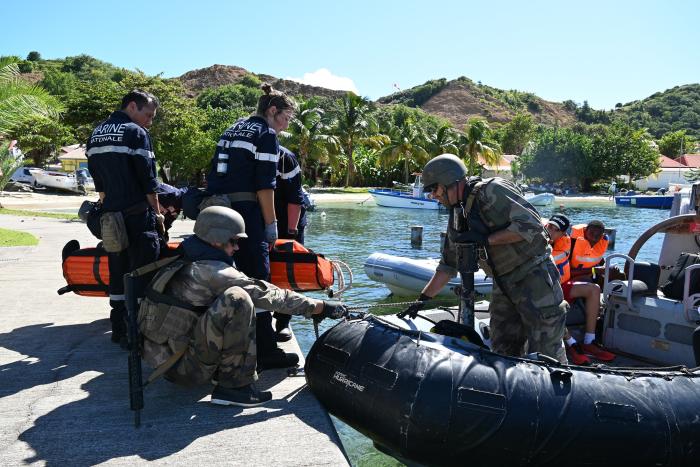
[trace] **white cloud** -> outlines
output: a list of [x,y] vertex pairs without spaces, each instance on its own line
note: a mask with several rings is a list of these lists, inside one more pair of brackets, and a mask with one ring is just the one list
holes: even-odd
[[334,90],[348,90],[360,95],[352,79],[350,78],[337,76],[332,74],[331,71],[325,68],[321,68],[316,71],[309,73],[305,73],[302,78],[296,78],[290,77],[286,79],[309,85],[327,88]]

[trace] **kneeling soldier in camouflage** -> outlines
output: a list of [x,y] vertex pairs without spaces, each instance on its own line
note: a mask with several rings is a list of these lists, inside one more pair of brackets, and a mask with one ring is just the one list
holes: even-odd
[[256,365],[256,307],[271,311],[317,319],[342,317],[347,311],[340,302],[324,301],[309,298],[289,290],[279,288],[263,280],[251,279],[236,269],[232,257],[237,248],[238,239],[246,237],[243,218],[234,210],[224,207],[208,207],[200,213],[194,227],[194,235],[181,243],[181,258],[162,268],[150,284],[139,310],[139,327],[143,337],[143,357],[152,367],[163,369],[172,364],[165,374],[166,378],[176,383],[188,385],[206,383],[213,380],[216,385],[212,393],[211,403],[249,407],[260,405],[272,398],[271,393],[258,391],[252,383],[257,380]]

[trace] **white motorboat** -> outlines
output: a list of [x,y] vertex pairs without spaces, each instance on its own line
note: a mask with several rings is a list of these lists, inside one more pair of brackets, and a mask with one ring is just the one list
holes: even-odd
[[[383,283],[390,289],[393,294],[400,296],[414,296],[419,294],[433,275],[439,262],[439,259],[414,259],[382,253],[375,252],[366,259],[364,266],[365,272],[370,279]],[[492,287],[492,280],[480,269],[474,276],[475,289],[478,293],[485,294],[491,293]],[[462,284],[458,275],[446,285],[438,295],[445,297],[456,297],[454,289]]]
[[387,207],[436,210],[440,209],[440,203],[436,200],[427,197],[427,194],[423,192],[423,186],[420,174],[415,174],[416,178],[410,190],[390,189],[372,189],[368,191],[374,199],[375,203],[379,206]]
[[528,202],[534,206],[546,206],[550,205],[554,202],[555,198],[554,194],[548,192],[540,193],[536,194],[532,192],[525,192],[525,198]]
[[88,190],[95,190],[94,183],[86,169],[79,169],[74,173],[70,173],[51,171],[32,171],[37,184],[49,188],[68,191],[85,193]]
[[[675,193],[670,217],[650,228],[639,237],[627,254],[614,254],[606,257],[605,282],[602,296],[606,306],[604,336],[604,344],[614,351],[618,349],[652,362],[671,365],[682,364],[692,367],[700,364],[700,309],[700,264],[693,264],[686,267],[684,276],[673,279],[674,287],[663,287],[671,278],[672,271],[682,254],[700,254],[698,243],[697,203],[700,198],[700,183],[689,189]],[[657,263],[636,261],[637,254],[647,241],[656,234],[663,234],[664,238]],[[608,272],[612,264],[624,261],[627,274],[627,280],[608,280]]]

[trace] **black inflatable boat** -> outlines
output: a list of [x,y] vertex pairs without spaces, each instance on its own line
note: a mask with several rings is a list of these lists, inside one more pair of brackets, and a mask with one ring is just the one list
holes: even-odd
[[362,318],[340,322],[316,340],[306,359],[306,376],[310,389],[331,413],[372,439],[377,447],[407,464],[493,466],[537,465],[636,466],[700,466],[700,371],[682,367],[656,368],[568,367],[549,360],[505,357],[463,340],[417,330],[404,329],[391,319],[368,315]]

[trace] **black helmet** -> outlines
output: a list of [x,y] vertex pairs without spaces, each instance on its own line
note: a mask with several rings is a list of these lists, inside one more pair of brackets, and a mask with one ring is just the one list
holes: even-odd
[[449,186],[465,177],[467,173],[466,166],[460,158],[452,154],[442,154],[428,161],[423,169],[422,176],[422,180],[426,191],[431,190],[435,185],[440,184],[445,186]]
[[231,208],[219,206],[213,206],[205,209],[200,212],[195,223],[194,232],[197,237],[210,243],[224,243],[232,239],[247,238],[245,231],[245,224],[241,215]]

